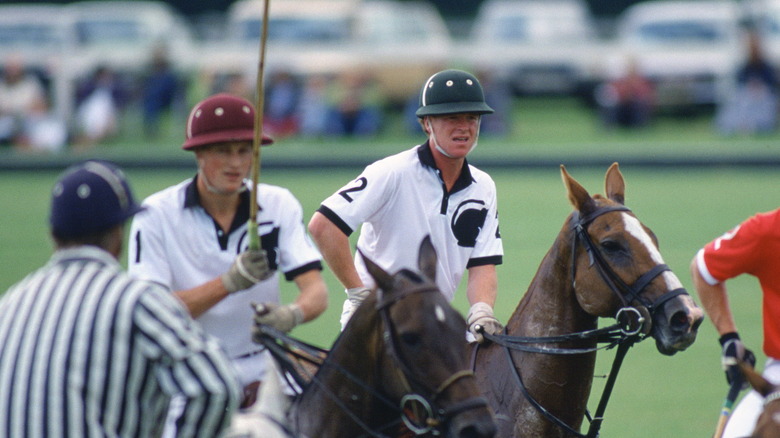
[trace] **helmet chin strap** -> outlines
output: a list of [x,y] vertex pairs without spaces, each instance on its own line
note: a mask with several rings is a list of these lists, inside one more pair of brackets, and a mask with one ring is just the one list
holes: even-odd
[[[198,175],[202,180],[207,190],[211,193],[219,195],[227,195],[231,193],[220,190],[216,187],[212,185],[201,168],[198,168]],[[242,184],[240,189],[239,187],[236,193],[241,193],[247,190],[246,184]],[[246,181],[246,179],[243,180]]]
[[[440,146],[438,142],[430,121],[429,116],[426,120],[432,141],[435,148],[437,150],[443,155],[449,158],[454,158]],[[477,146],[481,123],[481,116],[479,116],[477,124],[476,137],[477,137],[469,150],[467,154],[474,150]]]

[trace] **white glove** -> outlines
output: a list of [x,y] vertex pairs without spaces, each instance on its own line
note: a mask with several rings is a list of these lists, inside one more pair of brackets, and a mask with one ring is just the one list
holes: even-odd
[[484,332],[493,335],[497,334],[503,330],[503,326],[494,316],[493,308],[488,304],[484,302],[477,302],[472,305],[468,313],[467,320],[468,328],[471,333],[479,343],[483,342],[484,338],[481,332],[477,331],[477,327],[480,326]]
[[247,289],[259,282],[268,279],[273,275],[273,271],[269,268],[265,250],[247,250],[238,255],[228,271],[221,276],[222,282],[229,293],[233,293],[239,291]]
[[342,313],[340,320],[341,326],[341,330],[343,331],[347,323],[356,309],[360,306],[367,296],[370,294],[371,290],[365,287],[354,288],[346,289],[347,296],[347,300],[344,301]]
[[257,339],[257,325],[261,324],[265,324],[285,333],[289,332],[296,326],[302,323],[304,319],[304,315],[300,306],[294,303],[281,306],[275,303],[268,303],[256,304],[253,306],[255,311],[253,333],[253,339]]

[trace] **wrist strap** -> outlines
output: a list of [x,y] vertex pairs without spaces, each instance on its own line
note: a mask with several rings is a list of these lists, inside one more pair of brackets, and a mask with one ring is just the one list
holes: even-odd
[[740,340],[740,338],[737,332],[728,332],[730,333],[726,333],[719,337],[719,342],[721,346],[724,346],[726,342],[730,341],[731,340]]

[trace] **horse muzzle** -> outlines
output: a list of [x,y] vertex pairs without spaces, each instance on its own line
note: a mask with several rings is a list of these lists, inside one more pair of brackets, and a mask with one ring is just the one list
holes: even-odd
[[695,341],[699,327],[704,317],[703,310],[695,304],[689,295],[685,292],[667,301],[653,312],[652,317],[653,327],[651,333],[656,342],[656,347],[660,353],[671,356],[690,347]]

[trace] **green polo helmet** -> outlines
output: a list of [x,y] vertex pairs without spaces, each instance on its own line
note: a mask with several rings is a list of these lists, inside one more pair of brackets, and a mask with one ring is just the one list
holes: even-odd
[[416,116],[420,118],[433,115],[442,115],[462,113],[490,114],[495,111],[486,104],[482,87],[476,77],[468,72],[452,69],[448,69],[432,75],[425,83],[420,94],[419,107],[416,112]]

